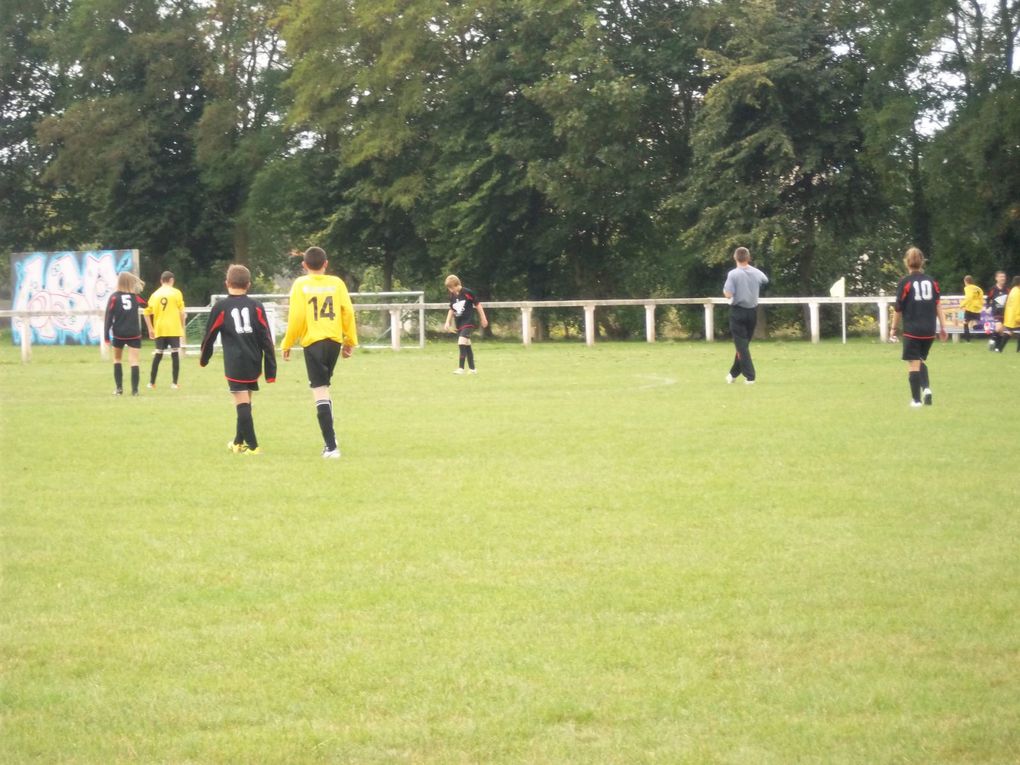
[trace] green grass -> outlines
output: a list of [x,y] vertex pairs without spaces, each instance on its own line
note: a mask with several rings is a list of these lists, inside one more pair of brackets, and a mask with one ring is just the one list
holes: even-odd
[[300,356],[256,397],[255,421],[266,455],[252,459],[226,453],[235,418],[217,357],[205,371],[186,358],[180,392],[169,391],[166,362],[156,391],[115,400],[110,367],[94,349],[35,348],[32,364],[21,365],[16,347],[0,345],[0,497],[2,501],[0,761],[16,763],[1015,763],[1020,760],[1020,518],[1016,477],[1020,353],[989,354],[983,344],[938,344],[931,359],[936,406],[912,411],[899,349],[861,340],[850,344],[757,343],[758,386],[723,384],[731,352],[728,344],[476,345],[480,375],[456,378],[452,343],[420,350],[362,352],[343,364],[333,387],[343,460],[324,462]]

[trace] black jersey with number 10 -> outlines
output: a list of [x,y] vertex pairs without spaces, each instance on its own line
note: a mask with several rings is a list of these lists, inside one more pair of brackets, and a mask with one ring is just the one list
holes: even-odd
[[915,272],[903,277],[898,284],[895,310],[902,314],[902,332],[904,336],[921,339],[935,338],[937,321],[937,309],[940,299],[940,292],[938,284],[932,277],[920,272]]
[[257,381],[264,367],[267,382],[275,381],[276,374],[276,362],[275,349],[264,306],[245,295],[231,295],[217,303],[211,310],[201,348],[200,366],[206,366],[212,355],[216,337],[221,335],[225,375],[228,380],[248,383]]

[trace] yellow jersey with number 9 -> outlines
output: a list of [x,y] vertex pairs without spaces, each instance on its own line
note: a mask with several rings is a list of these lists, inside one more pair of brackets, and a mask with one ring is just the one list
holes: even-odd
[[306,274],[295,281],[290,292],[287,330],[280,348],[287,350],[297,343],[304,347],[325,339],[333,340],[344,345],[353,347],[358,345],[353,306],[346,285],[339,277],[322,274]]

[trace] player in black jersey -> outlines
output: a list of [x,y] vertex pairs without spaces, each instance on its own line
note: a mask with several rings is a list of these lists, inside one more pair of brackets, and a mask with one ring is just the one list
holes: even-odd
[[989,351],[1000,352],[1006,341],[1003,331],[1003,321],[1006,302],[1008,298],[1009,289],[1006,284],[1006,271],[997,271],[995,275],[995,283],[989,290],[986,296],[985,305],[992,313],[993,321],[993,330],[989,345]]
[[908,378],[912,395],[911,406],[932,405],[933,399],[926,360],[936,334],[936,322],[940,339],[945,341],[947,337],[945,316],[940,303],[940,293],[938,284],[935,280],[923,273],[924,256],[920,249],[912,247],[906,251],[904,263],[909,273],[898,282],[897,297],[890,330],[890,340],[895,341],[897,323],[902,316],[903,344],[902,359],[908,363]]
[[259,390],[258,381],[264,369],[267,383],[274,383],[276,376],[276,361],[275,348],[264,306],[246,295],[251,282],[250,271],[243,265],[231,265],[227,272],[226,283],[228,297],[217,302],[211,310],[201,347],[200,366],[205,367],[211,358],[217,336],[221,336],[225,375],[235,403],[237,420],[235,438],[226,445],[232,453],[261,454],[252,418],[252,392]]
[[145,285],[135,274],[125,271],[118,275],[117,290],[111,294],[108,300],[104,317],[104,337],[108,339],[113,348],[113,359],[115,387],[114,395],[123,395],[122,355],[125,345],[129,349],[128,354],[131,371],[131,392],[133,396],[138,396],[139,380],[139,359],[141,343],[141,323],[139,317],[139,309],[144,309],[148,304],[139,294]]
[[464,287],[457,276],[451,275],[445,279],[445,285],[450,294],[450,306],[444,326],[444,331],[454,331],[451,322],[455,323],[459,349],[459,365],[454,374],[464,374],[465,361],[467,361],[470,373],[476,374],[473,351],[470,336],[476,326],[476,313],[483,329],[488,326],[488,321],[482,306],[478,301],[473,291]]

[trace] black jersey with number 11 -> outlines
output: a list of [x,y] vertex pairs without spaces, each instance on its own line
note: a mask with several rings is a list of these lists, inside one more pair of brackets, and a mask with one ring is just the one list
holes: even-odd
[[215,304],[211,310],[201,348],[200,366],[206,366],[212,355],[216,337],[221,335],[225,375],[228,380],[248,383],[257,381],[262,373],[264,356],[264,369],[267,382],[275,381],[276,374],[276,362],[275,349],[264,306],[245,295],[231,295]]
[[936,334],[937,318],[937,309],[940,299],[940,292],[938,284],[932,277],[920,272],[913,272],[902,278],[898,284],[895,310],[902,314],[902,332],[904,336],[920,339],[934,338]]

